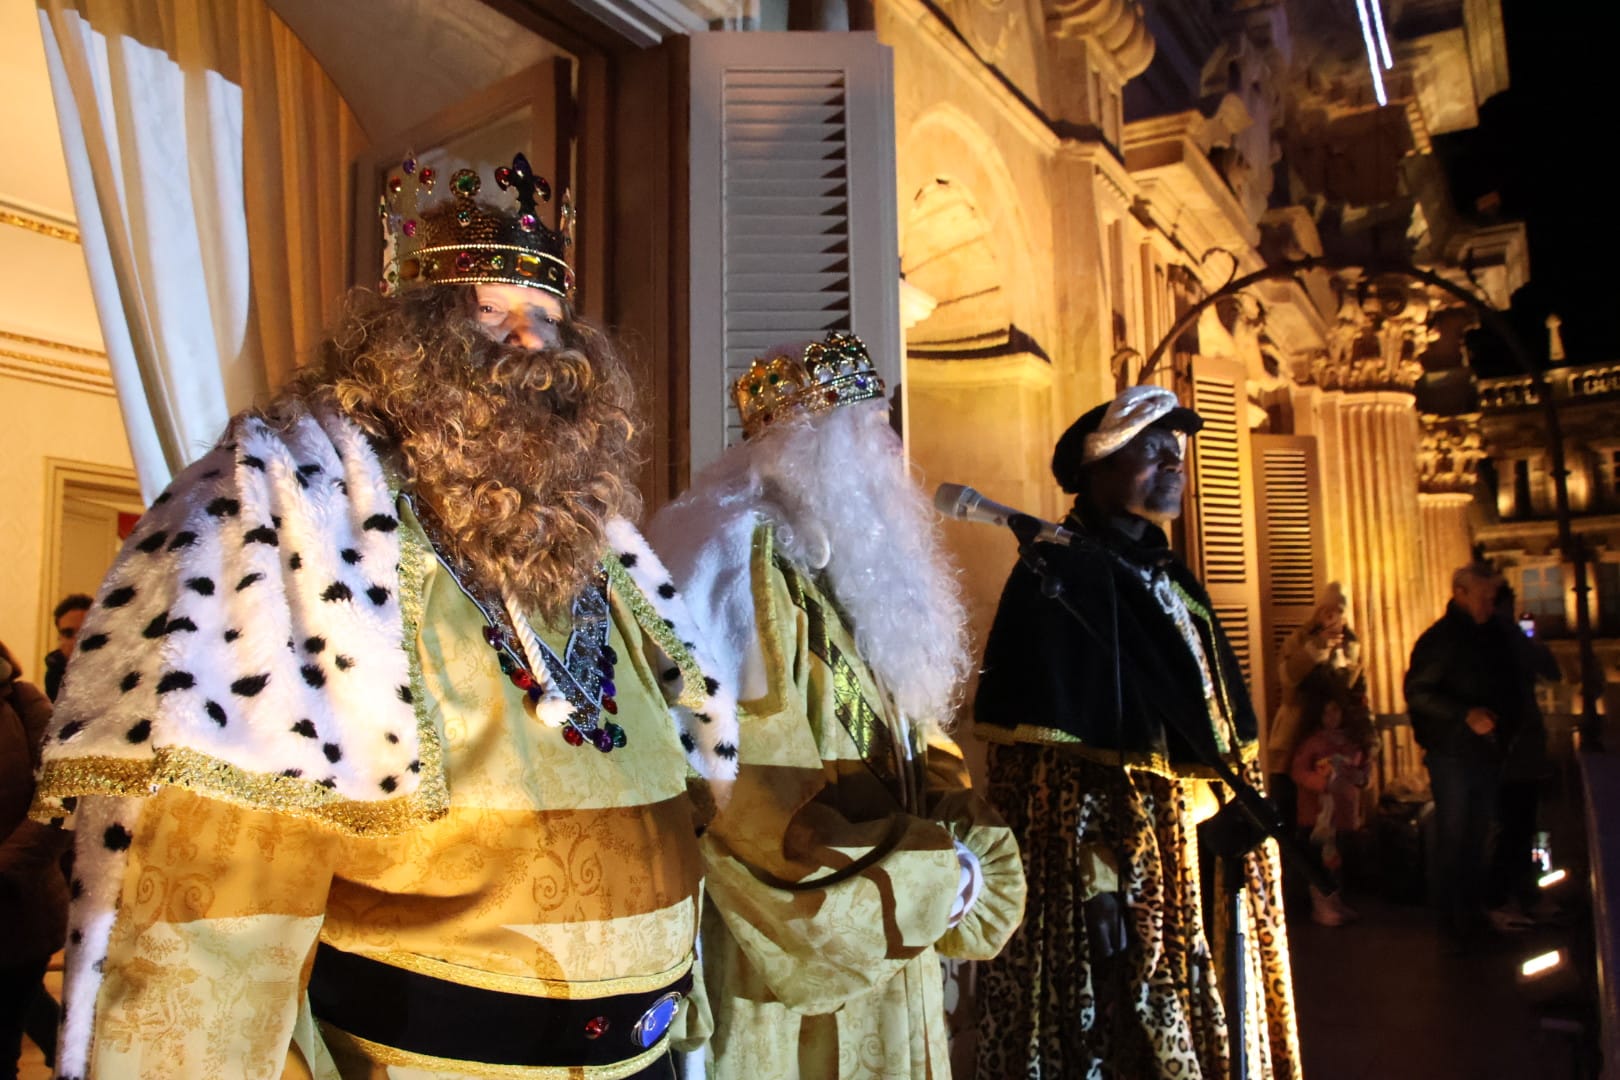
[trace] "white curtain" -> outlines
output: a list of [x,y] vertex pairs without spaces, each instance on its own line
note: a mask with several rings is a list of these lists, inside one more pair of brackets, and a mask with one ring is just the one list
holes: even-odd
[[363,139],[352,114],[323,70],[262,0],[39,0],[41,25],[79,224],[101,325],[142,488],[148,501],[216,439],[230,415],[273,389],[314,352],[343,291],[349,261],[350,160]]

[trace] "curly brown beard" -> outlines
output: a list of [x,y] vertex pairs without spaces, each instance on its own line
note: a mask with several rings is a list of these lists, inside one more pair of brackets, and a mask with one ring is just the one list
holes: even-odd
[[604,334],[571,318],[561,326],[562,348],[535,351],[492,341],[475,323],[471,288],[437,285],[390,297],[355,289],[317,362],[301,370],[264,413],[275,416],[286,403],[339,409],[371,435],[380,453],[404,471],[418,504],[435,525],[435,540],[471,574],[470,586],[492,599],[507,595],[549,621],[565,621],[573,600],[595,574],[609,518],[638,516],[642,499],[631,478],[637,465],[632,384],[616,351]]

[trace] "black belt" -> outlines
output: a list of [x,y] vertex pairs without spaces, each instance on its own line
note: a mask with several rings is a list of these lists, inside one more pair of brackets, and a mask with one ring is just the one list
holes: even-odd
[[625,1061],[655,1046],[667,1030],[679,1002],[692,986],[691,970],[668,985],[649,991],[582,1000],[531,997],[453,983],[339,950],[323,942],[319,944],[308,989],[314,1017],[359,1038],[415,1054],[495,1065],[573,1067],[610,1065]]

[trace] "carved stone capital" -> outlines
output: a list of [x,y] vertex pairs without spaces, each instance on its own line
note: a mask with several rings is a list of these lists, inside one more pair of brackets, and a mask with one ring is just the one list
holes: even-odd
[[1422,494],[1473,494],[1478,476],[1478,463],[1487,456],[1484,448],[1480,412],[1448,416],[1420,413],[1419,487]]
[[1327,354],[1312,361],[1312,380],[1326,390],[1363,391],[1394,390],[1411,392],[1423,374],[1420,358],[1435,336],[1427,321],[1431,303],[1425,291],[1395,281],[1339,279],[1335,283],[1340,303],[1333,325],[1329,329]]

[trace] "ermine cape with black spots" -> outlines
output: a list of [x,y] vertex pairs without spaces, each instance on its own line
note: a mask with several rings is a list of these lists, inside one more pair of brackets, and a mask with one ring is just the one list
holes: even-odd
[[[398,490],[361,430],[342,416],[305,414],[273,424],[251,414],[236,418],[218,446],[181,474],[138,524],[105,580],[88,616],[47,738],[34,815],[45,820],[64,816],[63,799],[92,795],[140,795],[167,783],[242,804],[315,818],[354,834],[391,832],[442,814],[448,798],[436,735],[423,710],[408,630],[425,552],[402,542],[396,506]],[[662,648],[663,687],[693,770],[707,779],[731,779],[736,771],[734,693],[709,675],[698,630],[655,555],[629,522],[615,519],[606,528],[610,576],[647,634]]]

